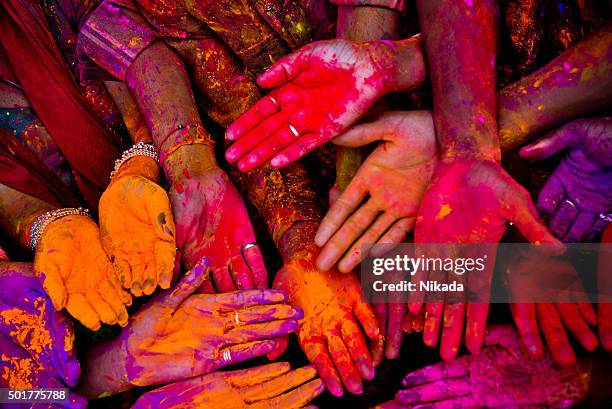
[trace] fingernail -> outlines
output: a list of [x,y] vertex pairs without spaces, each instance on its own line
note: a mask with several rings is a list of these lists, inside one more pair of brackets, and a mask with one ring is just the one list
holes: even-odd
[[159,284],[162,289],[167,289],[170,287],[171,283],[171,276],[170,276],[166,274],[162,274],[161,276],[160,274],[160,282]]
[[301,308],[293,307],[291,315],[291,317],[297,319],[295,320],[299,320],[303,318],[304,316],[303,310],[299,309]]
[[142,295],[142,288],[139,282],[133,282],[131,288],[132,293],[136,296],[139,297]]
[[414,375],[410,374],[403,379],[402,383],[405,387],[409,387],[413,386],[418,383],[418,377]]
[[119,324],[120,326],[124,327],[127,325],[128,319],[129,318],[127,312],[121,312],[118,318]]
[[231,162],[236,159],[236,154],[235,149],[234,149],[231,148],[226,151],[225,156],[228,161]]
[[155,288],[155,286],[153,280],[149,279],[146,279],[143,284],[144,290],[143,290],[145,295],[149,295],[153,293]]
[[370,380],[374,377],[374,372],[373,368],[369,365],[365,363],[360,363],[359,366],[360,371],[363,375],[366,380]]
[[278,155],[272,159],[270,163],[273,168],[277,168],[281,167],[285,165],[287,161],[287,158],[283,155]]
[[280,302],[286,301],[287,298],[285,293],[281,291],[277,290],[276,289],[275,293],[272,298],[273,301]]

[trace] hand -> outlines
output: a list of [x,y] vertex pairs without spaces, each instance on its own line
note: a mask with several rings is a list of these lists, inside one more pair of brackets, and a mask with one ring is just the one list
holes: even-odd
[[74,351],[74,332],[72,321],[62,312],[56,311],[44,291],[39,281],[34,274],[31,263],[1,263],[0,268],[0,279],[3,283],[0,287],[0,332],[24,349],[49,377],[57,379],[72,387],[78,383],[80,372],[80,367]]
[[317,371],[311,366],[291,370],[289,363],[273,363],[241,370],[222,372],[217,372],[165,386],[142,395],[132,409],[158,408],[187,409],[193,408],[208,409],[214,409],[223,407],[241,409],[287,408],[287,409],[312,407],[307,404],[324,391],[324,387],[321,379],[314,379]]
[[[275,88],[227,129],[226,138],[231,141],[237,141],[226,152],[226,158],[231,163],[238,162],[238,167],[245,172],[260,166],[271,159],[271,167],[278,168],[285,166],[344,132],[364,114],[384,94],[398,88],[397,65],[393,60],[399,42],[387,42],[381,41],[358,43],[337,39],[312,43],[292,54],[279,59],[269,70],[258,77],[257,82],[262,88]],[[413,64],[411,60],[423,62],[418,46],[419,39],[407,40],[408,45],[418,57],[408,59],[404,64]],[[410,66],[412,82],[420,82],[424,76],[424,69],[420,70]]]
[[257,242],[244,204],[238,192],[222,170],[216,167],[206,171],[188,174],[180,182],[172,184],[169,193],[177,229],[177,243],[181,251],[185,268],[191,268],[201,258],[205,256],[209,258],[214,280],[214,289],[210,281],[204,284],[203,292],[230,292],[238,289],[267,288],[267,274],[260,251],[258,246],[244,247]]
[[123,288],[130,289],[134,296],[151,295],[159,283],[164,290],[170,287],[174,269],[176,252],[175,235],[175,228],[168,196],[160,186],[145,177],[134,175],[117,175],[101,196],[99,207],[100,235],[104,248],[116,267]]
[[610,243],[612,243],[612,224],[608,224],[603,233],[601,238],[601,242],[598,259],[597,278],[598,298],[599,298],[597,306],[598,310],[597,316],[598,318],[598,331],[599,339],[604,350],[612,353],[612,300],[610,296],[610,289],[612,289],[612,276],[609,274],[610,270],[610,262],[612,258]]
[[485,346],[479,355],[463,356],[451,362],[443,362],[409,373],[402,383],[408,388],[397,393],[396,400],[399,407],[442,409],[454,407],[469,408],[483,408],[567,407],[584,400],[586,396],[588,381],[588,374],[582,373],[579,367],[557,368],[548,354],[538,358],[525,354],[521,349],[517,334],[510,327],[490,327]]
[[297,322],[302,316],[302,311],[285,304],[286,297],[283,292],[275,290],[247,290],[230,293],[207,295],[191,295],[207,279],[209,268],[207,260],[203,259],[181,280],[173,290],[169,290],[150,301],[134,316],[119,338],[120,350],[126,351],[125,361],[127,378],[132,385],[141,386],[162,384],[211,372],[222,367],[266,354],[277,347],[274,338],[293,332],[297,329]]
[[103,249],[97,224],[85,216],[73,215],[61,218],[50,223],[47,227],[37,246],[34,263],[36,273],[42,281],[43,287],[57,310],[64,308],[76,319],[88,328],[95,331],[101,327],[101,323],[127,325],[128,315],[125,305],[131,305],[131,296],[121,288],[114,268]]
[[520,156],[535,160],[542,160],[566,148],[570,149],[548,180],[538,197],[537,208],[548,221],[552,232],[565,242],[593,241],[611,219],[612,205],[612,117],[575,120],[566,124],[539,141],[520,150]]
[[[437,149],[431,113],[427,111],[393,112],[385,114],[377,121],[357,126],[335,139],[334,143],[343,146],[358,147],[378,140],[382,141],[363,163],[349,185],[333,204],[321,223],[315,239],[316,244],[323,247],[317,261],[317,267],[324,271],[330,269],[339,258],[338,269],[342,272],[352,271],[365,257],[363,249],[366,244],[399,243],[413,227],[420,201],[438,162]],[[367,197],[367,203],[362,204]]]
[[[556,363],[564,367],[575,364],[576,356],[565,331],[570,333],[588,351],[593,352],[598,346],[597,338],[590,326],[597,325],[597,315],[582,286],[580,277],[572,265],[566,260],[549,257],[541,252],[527,251],[525,255],[518,254],[510,256],[514,259],[509,266],[503,268],[510,298],[518,301],[509,304],[521,341],[527,352],[537,357],[544,353],[540,330],[548,344],[552,358]],[[564,289],[554,288],[562,284]],[[548,288],[555,293],[547,294]],[[568,301],[578,298],[575,303]],[[541,300],[558,302],[539,302]]]
[[[415,230],[415,244],[444,243],[452,243],[445,246],[454,257],[461,253],[459,249],[453,251],[452,244],[481,243],[492,244],[488,250],[485,266],[482,272],[471,272],[466,284],[470,293],[476,294],[482,302],[466,304],[460,300],[455,303],[428,302],[426,308],[426,319],[423,338],[426,345],[433,346],[437,344],[441,323],[443,324],[440,353],[444,360],[453,359],[458,351],[464,324],[466,322],[465,338],[467,348],[473,353],[478,352],[483,342],[488,312],[488,294],[490,290],[491,276],[495,260],[495,244],[501,239],[508,222],[512,222],[529,241],[537,243],[553,243],[555,248],[562,245],[551,235],[540,221],[527,191],[511,178],[498,163],[490,160],[457,160],[440,164],[436,170],[433,181],[427,190],[421,204]],[[423,293],[411,292],[409,310],[415,315],[421,309]],[[418,281],[428,279],[418,272],[413,276]],[[438,279],[445,280],[445,276]]]
[[[60,388],[64,389],[66,387],[62,382],[46,372],[32,356],[8,337],[0,333],[0,369],[0,387],[12,389],[37,389]],[[52,404],[45,406],[51,408],[80,409],[87,407],[87,400],[82,397],[71,392],[67,392],[69,397],[66,401]],[[43,404],[37,404],[36,407],[43,407]]]
[[276,277],[274,287],[287,291],[291,304],[304,310],[304,319],[299,323],[298,336],[300,344],[310,362],[314,364],[330,392],[336,396],[341,396],[343,392],[342,382],[351,393],[362,393],[362,379],[371,380],[375,374],[372,360],[366,344],[364,334],[374,342],[379,342],[380,332],[372,309],[362,296],[359,282],[353,274],[340,274],[336,271],[320,272],[313,266],[317,251],[315,245],[310,245],[307,254],[299,253],[280,270]]

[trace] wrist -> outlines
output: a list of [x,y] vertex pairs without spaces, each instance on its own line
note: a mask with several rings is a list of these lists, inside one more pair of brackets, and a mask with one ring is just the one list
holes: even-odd
[[279,241],[278,248],[285,263],[287,263],[297,259],[309,259],[316,248],[314,240],[320,222],[316,221],[303,221],[294,224],[285,232]]
[[80,383],[77,388],[77,392],[91,399],[101,398],[113,395],[133,388],[134,386],[129,380],[129,376],[126,364],[129,358],[127,352],[127,342],[122,335],[113,340],[96,345],[87,353],[84,362],[83,375]]
[[124,177],[131,176],[138,176],[146,178],[154,183],[159,184],[161,180],[161,169],[158,161],[148,156],[135,156],[126,161],[117,171],[113,176],[110,184]]
[[171,184],[194,175],[208,172],[219,168],[215,158],[213,146],[205,144],[195,143],[194,144],[182,145],[165,157],[162,166],[166,175],[167,180]]
[[422,85],[426,78],[426,69],[424,56],[422,48],[420,35],[416,35],[407,39],[395,41],[379,40],[371,42],[374,48],[373,56],[374,63],[384,75],[385,92],[396,92],[414,89]]

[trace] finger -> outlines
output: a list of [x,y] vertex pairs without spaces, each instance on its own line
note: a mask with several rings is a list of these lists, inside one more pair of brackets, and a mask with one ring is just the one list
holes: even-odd
[[486,332],[486,327],[489,308],[489,303],[467,303],[467,312],[466,316],[467,320],[466,325],[465,343],[468,350],[473,354],[477,354],[484,343]]
[[465,396],[470,394],[470,381],[466,378],[456,378],[452,379],[447,379],[436,381],[432,383],[422,385],[409,389],[399,391],[396,396],[396,400],[402,404],[411,405],[421,403],[445,400],[451,398]]
[[402,321],[406,313],[407,308],[405,303],[393,303],[388,306],[389,313],[387,334],[387,338],[385,355],[387,359],[395,359],[399,357],[400,349],[403,340]]
[[273,157],[277,153],[294,141],[297,137],[292,131],[288,124],[287,125],[280,127],[280,129],[270,136],[262,143],[255,148],[238,161],[238,168],[243,172],[248,172],[262,165]]
[[280,110],[280,107],[277,101],[279,100],[276,96],[274,92],[273,92],[258,101],[246,112],[227,128],[225,136],[229,141],[234,141],[244,136],[248,132],[269,117]]
[[[221,366],[231,365],[265,355],[276,348],[276,342],[273,340],[267,339],[269,340],[264,340],[229,346],[219,350],[217,355],[220,368]],[[228,355],[230,359],[226,361],[222,358]],[[226,354],[225,351],[229,351],[229,354]]]
[[550,349],[554,361],[564,367],[575,364],[575,354],[569,342],[556,309],[552,304],[536,304],[537,317],[545,339]]
[[280,362],[276,363],[272,363],[258,366],[242,370],[226,372],[226,379],[232,387],[241,389],[250,386],[256,385],[278,377],[291,371],[291,365],[287,362]]
[[252,274],[255,287],[263,289],[268,287],[268,275],[262,255],[259,246],[255,246],[243,250],[243,256]]
[[114,264],[117,271],[118,277],[121,284],[124,288],[129,290],[131,287],[132,279],[132,275],[130,266],[127,260],[123,259],[116,255],[114,259]]
[[96,331],[100,329],[101,325],[99,317],[95,310],[91,306],[83,294],[78,293],[74,293],[70,295],[66,304],[66,309],[70,314],[73,317],[80,322],[86,327],[92,331]]
[[230,345],[241,344],[254,341],[267,339],[282,336],[296,331],[298,326],[297,321],[289,319],[290,320],[281,320],[237,327],[230,330],[225,334],[225,341],[226,345]]
[[581,315],[588,324],[592,326],[597,326],[597,316],[596,312],[592,303],[588,302],[578,303],[578,308]]
[[[358,239],[366,228],[375,220],[380,211],[374,201],[370,199],[363,205],[356,210],[343,224],[331,238],[323,248],[320,253],[317,261],[321,260],[321,267],[328,267],[325,271],[333,266],[340,257],[346,252],[353,242]],[[341,272],[347,272],[346,270]]]
[[269,305],[255,306],[240,310],[236,310],[232,315],[233,318],[237,312],[237,319],[239,323],[238,325],[245,325],[271,321],[278,320],[292,319],[297,320],[301,319],[303,315],[302,311],[299,309],[286,304],[279,304],[275,305]]
[[234,251],[231,257],[230,265],[231,271],[230,275],[235,289],[251,289],[255,288],[252,273],[243,256],[242,249],[243,246],[240,246],[240,252]]
[[272,158],[270,164],[272,168],[277,169],[284,167],[297,160],[324,144],[331,138],[325,138],[320,135],[322,134],[306,133],[295,140],[286,148]]
[[308,359],[317,369],[319,375],[328,389],[334,396],[339,397],[343,395],[343,387],[340,379],[326,347],[322,340],[309,340],[304,342],[302,348]]
[[385,212],[376,219],[372,224],[351,247],[338,264],[338,269],[342,272],[348,272],[353,270],[367,255],[365,251],[366,246],[374,244],[393,223],[395,222],[396,218],[388,212]]
[[56,310],[60,310],[67,306],[66,305],[68,296],[67,291],[60,275],[59,267],[44,256],[37,252],[34,265],[36,273],[42,283],[43,288],[51,300]]
[[549,225],[551,230],[556,236],[561,238],[565,236],[569,229],[576,219],[578,214],[578,210],[573,203],[566,199],[560,204],[555,212],[551,218]]
[[153,254],[152,257],[148,256],[145,257],[144,272],[142,288],[144,294],[148,295],[152,294],[155,290],[157,286],[157,264]]
[[284,336],[276,338],[275,338],[277,345],[277,346],[274,350],[267,354],[267,356],[268,360],[273,361],[279,358],[286,351],[288,344],[289,340],[289,336]]
[[143,255],[138,253],[136,253],[131,256],[130,265],[132,273],[132,281],[130,285],[131,292],[134,296],[139,297],[143,295],[142,288],[143,283],[145,274],[145,263]]
[[444,307],[444,316],[441,341],[440,352],[442,359],[446,361],[449,361],[455,358],[457,354],[463,331],[465,316],[466,303],[455,303],[451,304],[447,303]]
[[330,355],[343,383],[349,392],[356,394],[360,394],[363,392],[361,380],[358,372],[353,363],[350,353],[339,335],[333,329],[326,334]]
[[87,294],[87,299],[89,303],[96,313],[102,322],[106,324],[113,325],[117,322],[117,315],[113,309],[98,293],[98,292],[92,289]]
[[155,242],[155,257],[157,272],[157,280],[161,289],[169,289],[171,284],[176,257],[176,246],[172,243],[161,241]]
[[108,278],[111,285],[114,289],[119,298],[124,305],[129,306],[132,304],[132,297],[129,291],[126,290],[120,283],[116,264],[113,264],[113,272],[108,274]]
[[427,404],[413,406],[412,409],[455,409],[459,408],[464,409],[477,409],[481,408],[482,403],[475,401],[474,397],[468,396],[461,396],[463,397],[456,398],[435,402],[425,403]]
[[405,387],[413,387],[437,381],[463,377],[469,375],[469,363],[465,357],[461,357],[451,362],[442,362],[432,365],[423,368],[412,372],[407,375],[402,382]]
[[269,69],[257,77],[257,84],[263,88],[271,88],[276,87],[296,77],[310,62],[310,47],[307,46],[307,48],[303,48],[291,54],[285,56],[276,61]]
[[158,185],[154,185],[153,191],[150,200],[145,201],[145,206],[155,233],[158,238],[170,244],[175,248],[176,247],[175,240],[175,226],[171,210],[171,204],[167,193],[160,187]]
[[407,406],[401,404],[395,400],[391,400],[377,405],[372,408],[375,409],[400,409],[407,408]]
[[534,304],[516,303],[509,304],[515,324],[520,335],[521,341],[527,351],[532,355],[538,357],[544,353],[544,347],[539,332],[536,314],[536,309]]
[[387,326],[387,304],[381,303],[372,304],[372,308],[377,319],[379,327],[381,331],[381,337],[379,338],[379,342],[371,342],[371,347],[370,347],[372,358],[373,364],[376,368],[382,361],[385,345],[385,341]]
[[160,299],[162,303],[171,307],[172,309],[176,310],[184,300],[198,289],[209,276],[210,266],[208,259],[203,258],[198,261],[194,267],[183,276],[174,289],[170,291],[166,291]]
[[288,372],[279,376],[264,382],[260,382],[244,389],[244,394],[245,402],[249,404],[263,400],[270,399],[283,394],[301,385],[314,378],[317,373],[314,366],[306,366]]
[[333,143],[336,145],[346,147],[362,147],[375,141],[384,139],[385,134],[388,130],[380,126],[385,122],[377,121],[368,123],[362,124],[355,126],[346,132],[334,138]]
[[126,309],[119,294],[109,281],[103,280],[100,284],[100,286],[98,290],[101,297],[112,309],[117,319],[117,323],[121,326],[127,325],[128,319],[128,314]]
[[565,196],[565,189],[558,178],[554,176],[551,176],[546,183],[538,195],[537,208],[547,220],[549,220]]
[[520,156],[534,160],[541,160],[551,156],[563,149],[573,145],[576,139],[576,134],[573,130],[573,126],[570,123],[561,127],[550,133],[536,143],[526,146],[519,151]]
[[266,142],[269,137],[274,134],[282,127],[287,127],[288,120],[286,114],[282,111],[273,113],[238,140],[231,145],[225,152],[225,156],[229,163],[233,163],[246,155],[258,146]]
[[237,289],[235,284],[226,265],[222,265],[221,267],[214,269],[212,274],[214,281],[214,285],[218,292],[223,293],[235,292]]
[[341,337],[344,344],[347,348],[351,356],[354,363],[363,379],[370,380],[374,377],[374,367],[372,361],[371,356],[360,328],[350,319],[345,319],[341,325]]
[[586,212],[580,212],[571,226],[563,239],[564,242],[571,243],[575,243],[582,242],[585,238],[587,234],[592,228],[594,225],[596,220],[596,216],[594,213]]
[[603,348],[608,352],[612,352],[612,304],[606,303],[599,303],[598,306],[598,330],[601,343]]
[[587,351],[591,352],[597,348],[598,344],[596,336],[583,319],[579,312],[577,304],[561,303],[556,305],[562,322],[569,331],[580,343]]
[[258,305],[262,305],[282,303],[287,301],[287,296],[283,291],[270,289],[255,289],[253,290],[241,290],[230,293],[220,294],[216,297],[215,301],[223,311],[232,311],[237,309],[241,309]]
[[321,247],[327,243],[328,241],[364,199],[366,197],[367,191],[360,179],[354,178],[342,193],[336,200],[327,213],[321,222],[316,234],[314,241],[317,246]]
[[377,319],[369,303],[365,302],[363,299],[359,299],[355,307],[354,313],[363,328],[366,335],[369,339],[375,340],[379,338],[381,331],[378,325]]
[[286,409],[300,408],[308,403],[321,394],[325,389],[322,379],[315,379],[291,391],[268,401],[266,401],[253,405],[253,409]]
[[[415,218],[404,218],[395,222],[387,232],[378,240],[376,244],[396,244],[402,242],[405,238],[408,233],[414,229],[415,222]],[[372,255],[377,257],[383,254],[376,254],[372,251]],[[386,245],[383,249],[390,250]]]
[[425,306],[426,311],[424,328],[423,335],[423,340],[425,344],[430,347],[435,347],[437,344],[441,325],[442,315],[443,317],[444,304],[438,302],[436,303],[427,303]]

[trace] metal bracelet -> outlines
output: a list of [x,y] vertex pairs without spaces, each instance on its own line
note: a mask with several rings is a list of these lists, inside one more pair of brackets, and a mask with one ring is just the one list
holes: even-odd
[[115,161],[114,168],[110,175],[111,180],[125,162],[133,157],[138,156],[144,156],[149,157],[155,160],[156,162],[159,161],[159,155],[155,149],[154,145],[142,142],[140,142],[135,145],[129,149],[123,152],[121,157]]
[[41,237],[42,237],[47,226],[54,221],[67,216],[76,215],[91,217],[88,209],[78,207],[80,208],[63,208],[50,211],[47,212],[38,217],[33,223],[30,230],[29,246],[34,251]]

